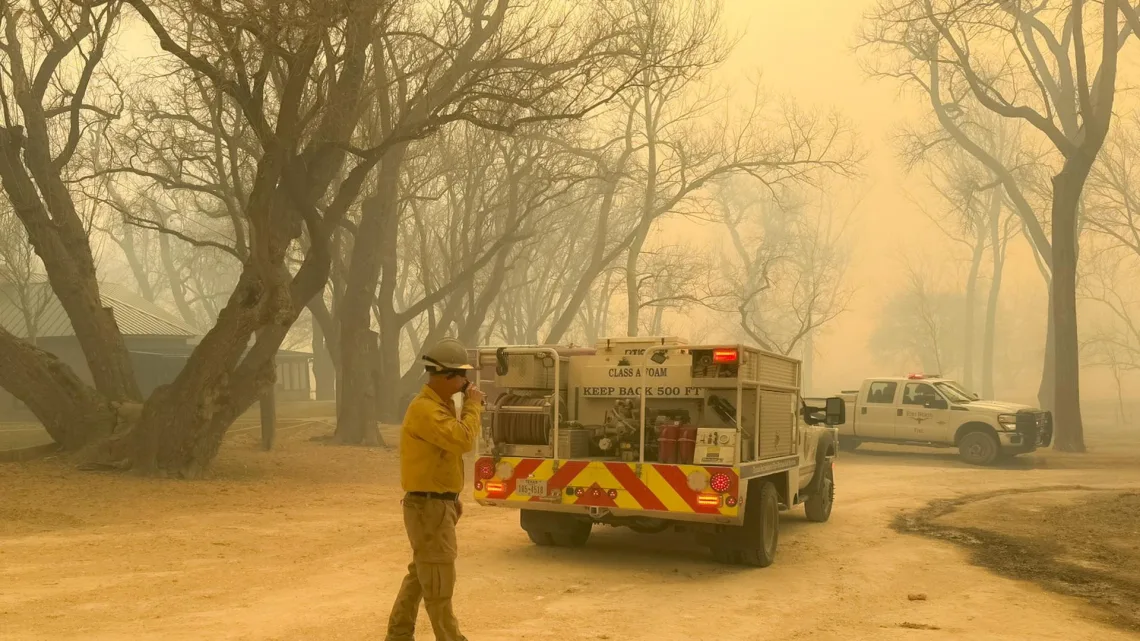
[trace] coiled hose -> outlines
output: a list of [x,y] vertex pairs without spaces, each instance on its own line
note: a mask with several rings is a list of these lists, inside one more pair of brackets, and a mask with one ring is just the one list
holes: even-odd
[[551,417],[550,412],[532,413],[513,412],[509,409],[503,410],[504,407],[542,407],[550,404],[550,398],[528,396],[506,393],[499,397],[492,433],[495,442],[522,445],[550,445]]

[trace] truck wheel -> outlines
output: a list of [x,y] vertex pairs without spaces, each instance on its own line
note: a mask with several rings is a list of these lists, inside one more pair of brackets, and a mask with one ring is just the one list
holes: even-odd
[[965,434],[959,441],[959,447],[960,457],[966,462],[973,465],[986,466],[991,464],[998,458],[1000,451],[1000,445],[998,439],[993,434],[982,431],[976,431]]
[[550,533],[554,544],[561,547],[581,547],[586,544],[590,536],[592,529],[592,524],[587,522],[578,521],[567,521],[564,528]]
[[744,529],[745,535],[749,540],[749,546],[737,551],[742,564],[758,567],[767,567],[774,562],[778,544],[779,526],[779,494],[774,484],[769,481],[763,481],[759,494],[759,501],[746,505]]
[[828,522],[832,510],[834,499],[834,472],[832,463],[828,462],[825,468],[823,476],[805,503],[805,512],[808,519],[814,522]]
[[858,439],[848,437],[839,437],[839,447],[841,451],[848,452],[853,452],[858,448],[861,443]]
[[520,525],[534,544],[541,546],[549,546],[554,545],[552,534],[549,527],[549,517],[541,513],[529,510],[520,510]]
[[551,532],[538,530],[525,530],[528,536],[533,543],[539,546],[550,546],[554,545],[554,540]]

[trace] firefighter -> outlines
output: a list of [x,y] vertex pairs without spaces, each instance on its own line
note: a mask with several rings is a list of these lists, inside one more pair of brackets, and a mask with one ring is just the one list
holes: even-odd
[[[452,598],[456,581],[457,542],[455,526],[463,511],[459,496],[464,484],[463,455],[472,449],[479,429],[483,393],[468,381],[467,374],[471,369],[465,348],[458,340],[448,338],[439,342],[422,357],[429,380],[410,404],[403,420],[400,444],[401,486],[406,493],[402,502],[405,527],[414,554],[389,617],[386,641],[412,641],[420,602],[424,602],[437,641],[465,641],[452,608]],[[464,393],[462,408],[457,417],[453,396]]]

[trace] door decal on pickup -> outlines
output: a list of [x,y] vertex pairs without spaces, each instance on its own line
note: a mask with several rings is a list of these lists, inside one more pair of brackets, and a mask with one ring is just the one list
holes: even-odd
[[915,421],[916,423],[920,424],[924,421],[934,418],[933,412],[920,411],[916,410],[906,410],[905,417]]

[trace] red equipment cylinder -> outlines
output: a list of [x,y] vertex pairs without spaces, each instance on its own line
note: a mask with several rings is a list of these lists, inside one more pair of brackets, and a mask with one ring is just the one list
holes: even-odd
[[662,463],[675,463],[677,455],[677,444],[680,427],[676,425],[665,425],[660,428],[658,439],[658,461]]
[[678,450],[676,463],[681,464],[692,464],[694,459],[697,431],[697,427],[693,426],[681,426],[678,441]]

